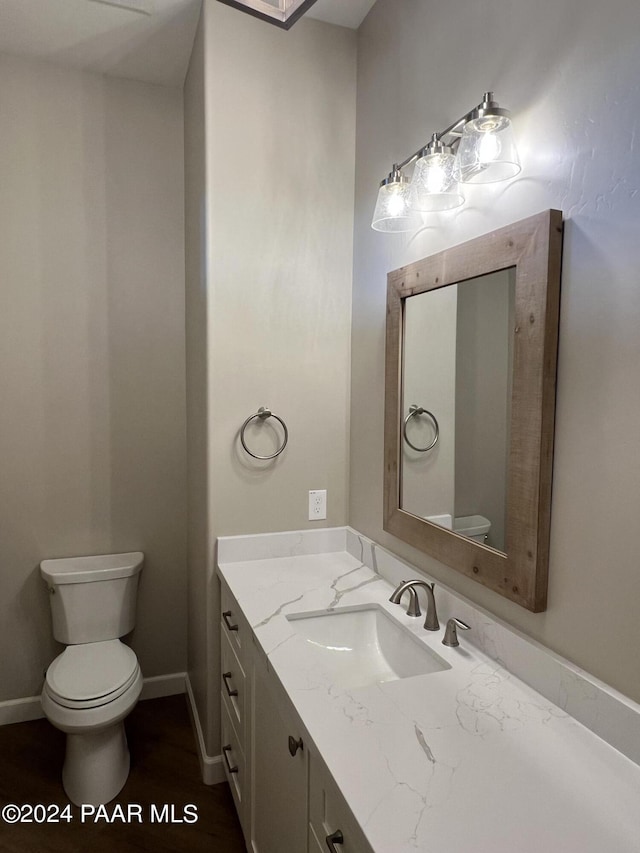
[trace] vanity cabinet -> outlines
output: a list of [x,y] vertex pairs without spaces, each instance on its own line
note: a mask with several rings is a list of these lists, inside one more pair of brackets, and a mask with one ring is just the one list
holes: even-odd
[[270,670],[267,658],[254,642],[251,630],[234,598],[222,584],[221,661],[222,748],[225,771],[249,851],[255,853],[325,853],[332,850],[342,853],[373,853],[318,753],[309,742],[305,731],[284,690]]

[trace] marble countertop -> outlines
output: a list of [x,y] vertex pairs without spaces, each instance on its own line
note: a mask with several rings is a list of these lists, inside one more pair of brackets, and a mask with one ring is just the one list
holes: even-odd
[[[402,607],[388,603],[392,587],[383,576],[347,550],[262,557],[235,544],[219,548],[218,573],[239,603],[262,649],[375,853],[470,853],[603,853],[638,853],[640,846],[640,767],[557,706],[532,689],[473,644],[470,631],[461,635],[458,649],[442,646],[444,619],[438,632],[424,631],[423,620],[407,617]],[[337,609],[366,604],[379,605],[452,666],[450,670],[352,689],[338,688],[287,619],[286,614]]]

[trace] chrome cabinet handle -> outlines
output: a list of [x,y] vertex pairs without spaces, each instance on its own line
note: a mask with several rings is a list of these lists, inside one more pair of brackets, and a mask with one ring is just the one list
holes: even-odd
[[326,836],[326,841],[328,849],[333,853],[338,853],[335,845],[337,844],[342,845],[344,842],[344,838],[341,830],[337,830],[331,834]]
[[238,689],[231,689],[228,682],[232,677],[232,672],[230,671],[222,674],[225,687],[227,691],[229,697],[238,696]]
[[232,774],[238,773],[238,766],[236,765],[232,766],[229,760],[227,753],[229,753],[233,750],[231,745],[223,746],[223,753],[226,765],[229,773]]
[[229,631],[238,631],[238,626],[236,623],[235,625],[231,624],[230,619],[232,615],[232,611],[228,610],[223,612],[222,615],[225,623]]
[[303,750],[304,747],[302,737],[296,740],[293,736],[289,736],[288,741],[288,745],[289,751],[292,757],[294,757],[298,750]]

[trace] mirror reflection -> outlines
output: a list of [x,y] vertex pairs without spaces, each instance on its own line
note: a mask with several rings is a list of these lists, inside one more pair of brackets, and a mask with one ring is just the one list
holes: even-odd
[[408,297],[404,301],[404,347],[402,375],[400,502],[402,510],[505,553],[505,538],[513,365],[513,337],[515,306],[515,266]]

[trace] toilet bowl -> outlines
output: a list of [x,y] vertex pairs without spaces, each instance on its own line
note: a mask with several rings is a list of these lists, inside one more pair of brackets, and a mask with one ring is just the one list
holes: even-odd
[[85,803],[95,805],[107,802],[121,790],[129,774],[129,755],[123,721],[136,704],[142,688],[142,675],[134,652],[118,640],[71,646],[55,659],[48,669],[42,694],[43,711],[53,725],[67,734],[66,751],[63,773],[63,786],[71,801],[77,804]]
[[76,804],[101,805],[114,798],[123,787],[128,776],[130,759],[123,721],[136,704],[142,688],[142,676],[135,652],[118,639],[133,628],[138,575],[142,567],[143,554],[137,552],[130,554],[43,561],[41,571],[50,588],[55,638],[70,645],[49,665],[41,697],[43,712],[51,723],[67,735],[65,759],[62,774],[63,786],[70,800]]

